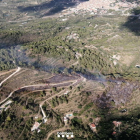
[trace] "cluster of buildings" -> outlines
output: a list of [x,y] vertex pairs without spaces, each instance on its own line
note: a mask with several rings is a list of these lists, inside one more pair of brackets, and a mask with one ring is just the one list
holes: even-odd
[[71,113],[67,113],[64,117],[64,122],[66,126],[68,122],[68,120],[73,118],[73,114]]
[[120,132],[120,125],[123,123],[118,121],[113,121],[114,126],[113,130],[114,130],[112,134],[112,135],[116,135],[117,133],[116,128],[118,128]]
[[126,1],[126,0],[123,1],[119,0],[121,1],[117,0],[119,1],[113,0],[88,0],[90,1],[81,2],[77,2],[77,5],[74,7],[73,7],[63,10],[63,14],[67,15],[68,14],[76,13],[77,14],[82,11],[90,12],[92,14],[102,14],[100,15],[105,14],[107,14],[108,10],[111,9],[117,11],[122,11],[120,10],[122,7],[123,11],[122,12],[126,10],[128,10],[138,7],[136,6],[140,6],[140,5],[139,5],[135,2],[131,3]]
[[[31,129],[32,132],[36,130],[37,130],[38,134],[41,130],[39,128],[43,121],[43,123],[46,123],[47,121],[47,117],[42,107],[42,105],[40,105],[40,109],[41,109],[43,115],[42,122],[40,123],[36,121],[35,122],[32,128]],[[38,119],[38,116],[36,116],[35,119]]]
[[[117,133],[116,128],[118,128],[120,132],[120,125],[123,123],[118,121],[113,121],[114,126],[112,135],[116,135]],[[92,131],[96,133],[97,132],[96,125],[95,123],[92,123],[89,125]]]
[[71,33],[68,37],[67,35],[67,39],[71,40],[72,39],[76,40],[77,38],[78,40],[79,36],[77,33]]
[[101,8],[99,9],[104,8],[109,9],[110,7],[110,3],[112,3],[116,1],[114,0],[109,1],[111,0],[88,0],[90,1],[80,3],[77,7],[78,10],[82,10],[81,9],[91,12],[93,12],[91,11],[97,12],[97,8]]
[[113,121],[113,123],[115,127],[119,127],[122,123],[123,122]]

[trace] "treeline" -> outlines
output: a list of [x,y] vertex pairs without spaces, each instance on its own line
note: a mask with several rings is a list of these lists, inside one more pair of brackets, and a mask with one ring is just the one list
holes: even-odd
[[20,48],[18,47],[10,47],[12,48],[4,49],[0,49],[0,71],[5,70],[7,70],[11,69],[16,68],[17,64],[19,66],[26,66],[28,65],[28,61],[24,51],[20,50]]
[[[135,77],[139,76],[139,72],[137,73],[132,73],[132,71],[128,72],[129,71],[127,67],[125,65],[121,65],[119,64],[115,65],[113,64],[113,60],[111,60],[111,54],[107,53],[109,52],[99,50],[97,49],[89,49],[81,47],[85,44],[82,45],[82,43],[77,46],[77,48],[75,48],[73,47],[75,43],[76,42],[71,42],[64,40],[63,41],[61,37],[56,37],[41,41],[31,43],[26,45],[27,50],[31,51],[32,53],[32,55],[36,55],[41,54],[45,56],[46,57],[53,57],[62,59],[64,63],[72,60],[76,61],[77,59],[79,62],[79,64],[74,66],[72,66],[69,68],[77,72],[86,73],[87,70],[93,72],[99,72],[103,74],[104,75],[109,75],[115,78],[122,77],[130,78],[131,80],[134,76]],[[77,57],[77,54],[79,54],[79,57]]]
[[0,31],[0,46],[9,47],[7,46],[22,44],[27,43],[34,40],[35,38],[36,37],[32,34],[28,33],[18,30],[16,32],[16,30],[14,31],[10,30],[12,31],[6,30],[2,30],[4,31]]
[[0,49],[0,68],[1,72],[3,70],[8,70],[16,67],[17,66],[13,63],[14,59],[13,60],[12,56],[9,55],[9,51],[5,49]]
[[71,42],[67,42],[63,40],[58,37],[56,37],[46,40],[30,43],[31,44],[27,45],[27,48],[31,49],[33,54],[43,54],[44,56],[51,57],[57,57],[64,58],[67,60],[65,61],[70,61],[71,59],[75,59],[75,55],[74,51],[72,51],[71,45],[73,45],[69,43]]
[[[78,19],[75,18],[70,21],[66,22],[61,22],[60,20],[52,19],[43,20],[39,22],[35,23],[27,23],[26,26],[29,31],[33,34],[37,35],[38,37],[38,41],[32,40],[32,42],[25,44],[25,48],[26,48],[28,53],[31,52],[31,56],[37,57],[40,54],[46,57],[52,57],[59,58],[63,60],[62,63],[68,62],[72,60],[75,61],[79,60],[80,65],[76,65],[71,68],[75,71],[79,71],[83,73],[87,70],[92,71],[96,71],[100,72],[105,75],[109,75],[110,74],[116,78],[117,77],[122,76],[122,72],[126,71],[127,67],[123,70],[123,66],[119,66],[118,63],[115,67],[114,65],[110,59],[109,53],[105,51],[97,49],[88,49],[84,47],[86,44],[90,44],[90,41],[88,42],[87,38],[94,33],[94,26],[89,26],[91,22],[92,23],[94,23],[92,19],[89,19],[90,23],[89,24],[86,19],[81,20],[81,17],[78,17]],[[18,42],[17,40],[22,37],[25,36],[28,38],[30,38],[25,32],[21,31],[5,31],[5,30],[0,32],[0,36],[1,40],[2,41],[6,39],[8,41]],[[2,53],[2,58],[0,61],[0,70],[4,70],[14,68],[15,66],[12,59],[11,58],[10,53],[6,54],[7,60],[5,58]],[[20,59],[20,61],[16,59],[17,60],[16,64],[20,66],[28,66],[28,64],[23,60],[25,59]],[[32,67],[35,68],[41,66],[42,69],[42,63],[40,59],[39,62],[32,63]],[[79,39],[78,41],[74,39],[70,39],[66,38],[70,35],[72,35],[74,34],[78,35]],[[128,77],[134,77],[130,75],[133,75],[136,77],[136,73],[135,76],[131,71],[127,76]],[[51,71],[59,74],[59,70],[55,69]],[[70,26],[68,30],[64,29],[68,26]],[[78,53],[82,56],[77,57],[77,53]],[[75,21],[77,26],[73,27],[71,26],[75,25]],[[99,22],[100,25],[104,24],[101,22]],[[95,23],[99,20],[95,19]],[[1,51],[3,52],[3,50],[0,50]],[[30,36],[33,37],[33,35]],[[20,43],[21,44],[22,40]]]
[[[100,50],[92,50],[84,48],[78,49],[79,47],[77,49],[73,48],[73,43],[71,43],[65,40],[61,40],[63,39],[59,37],[55,37],[50,39],[36,42],[31,43],[25,46],[32,51],[32,54],[42,54],[47,57],[59,57],[63,59],[65,58],[65,61],[75,60],[78,59],[76,53],[78,53],[83,56],[79,57],[80,67],[82,67],[84,69],[99,71],[105,74],[108,74],[112,72],[115,73],[119,68],[117,69],[118,66],[114,66],[114,65],[107,54],[99,51]],[[82,45],[81,46],[82,48]]]
[[80,63],[83,68],[96,71],[99,71],[105,74],[111,73],[114,69],[115,71],[113,63],[109,60],[109,57],[108,57],[104,54],[101,52],[97,50],[93,50],[85,49],[87,50],[83,50],[81,51],[82,57],[80,59]]

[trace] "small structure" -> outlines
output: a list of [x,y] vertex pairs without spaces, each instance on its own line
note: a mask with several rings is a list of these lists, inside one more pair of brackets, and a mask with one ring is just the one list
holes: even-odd
[[70,92],[68,91],[67,91],[63,94],[66,95]]
[[64,120],[65,125],[67,125],[70,119],[71,120],[73,118],[73,114],[70,112],[66,114],[65,113]]
[[128,109],[124,109],[120,111],[123,113],[127,111],[127,110]]
[[68,123],[68,119],[65,115],[64,119],[65,127]]
[[43,122],[46,123],[47,122],[47,118],[43,118]]
[[140,68],[140,65],[135,65],[136,68]]
[[96,128],[95,124],[92,123],[90,126],[92,130],[93,129]]
[[117,134],[116,133],[115,130],[112,134],[113,135]]
[[62,19],[62,21],[66,21],[68,19],[66,18],[64,19]]
[[65,122],[69,119],[67,117],[64,117],[64,122]]
[[120,58],[120,55],[113,55],[112,58],[118,60],[120,60],[121,56]]
[[123,122],[113,121],[113,125],[114,123],[115,127],[119,127],[122,123]]
[[39,128],[37,132],[39,133],[41,130]]
[[38,116],[35,116],[35,119],[38,119]]
[[113,62],[114,65],[117,65],[117,61],[115,59]]
[[[116,126],[119,130],[120,132],[120,126],[122,123],[123,122],[113,121],[113,123],[115,127],[114,126],[115,133],[116,131]],[[117,133],[112,134],[115,135]]]
[[73,116],[73,114],[66,114],[66,118],[67,116],[68,118]]
[[31,131],[37,130],[41,124],[42,123],[35,122],[32,128],[31,127]]
[[96,126],[93,122],[91,125],[90,123],[90,127],[93,132],[96,132]]

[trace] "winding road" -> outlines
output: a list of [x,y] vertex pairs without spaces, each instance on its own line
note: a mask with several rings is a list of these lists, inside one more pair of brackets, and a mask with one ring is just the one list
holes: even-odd
[[16,71],[6,78],[0,83],[0,88],[2,85],[2,84],[14,75],[22,69],[19,67],[18,67]]
[[[73,82],[70,86],[74,85],[80,82],[80,81],[84,81],[85,79],[85,78],[81,76],[80,79],[76,80],[72,80],[59,83],[51,84],[49,84],[49,86],[61,85],[62,84],[66,83]],[[20,87],[20,89],[26,88],[31,87],[43,86],[47,86],[48,84],[47,85],[45,84],[37,84],[35,85],[31,85]],[[12,74],[1,82],[0,84],[4,83],[4,82],[10,78],[15,74],[20,71],[21,68],[19,66],[18,69]],[[1,104],[4,102],[13,95],[14,92],[20,90],[18,89],[16,89],[10,93],[9,96],[2,101],[0,103]],[[41,106],[43,105],[42,103]]]
[[50,139],[49,138],[53,133],[65,131],[66,130],[70,128],[68,127],[64,127],[60,128],[50,132],[47,137],[46,140]]
[[[54,86],[58,86],[64,84],[70,83],[69,86],[73,86],[76,85],[82,81],[85,81],[85,78],[81,76],[80,77],[80,78],[76,80],[72,80],[66,81],[60,83],[44,84],[37,84],[24,86],[17,89],[16,89],[9,94],[9,96],[2,101],[1,100],[0,105],[4,103],[6,100],[12,96],[14,92],[24,88],[33,87],[43,86],[47,87],[45,86],[50,86],[50,88]],[[53,98],[54,97],[59,95],[59,96],[64,94],[65,91],[62,91],[56,95],[54,95],[41,102],[39,105],[41,111],[43,115],[42,121],[43,119],[45,123],[47,121],[47,117],[42,107],[45,101],[47,101]],[[5,79],[0,83],[0,86],[6,81],[21,70],[21,69],[19,66],[18,69],[13,73]],[[60,128],[56,130],[52,131],[48,134],[47,139],[48,140],[50,136],[54,133],[59,131],[63,131],[69,128],[65,127],[61,127],[63,128]],[[21,131],[23,132],[25,130]],[[19,137],[23,134],[21,133],[21,135]]]

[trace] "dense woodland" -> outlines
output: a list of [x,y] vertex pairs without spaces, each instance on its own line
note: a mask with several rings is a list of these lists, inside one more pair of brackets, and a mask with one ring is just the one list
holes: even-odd
[[[49,18],[46,20],[42,20],[37,22],[27,23],[24,26],[26,27],[21,27],[16,23],[8,25],[2,25],[0,33],[0,45],[3,49],[0,50],[2,55],[0,56],[0,60],[1,66],[0,70],[7,70],[11,68],[15,68],[17,66],[28,66],[29,62],[24,59],[19,59],[19,60],[12,56],[12,51],[18,47],[14,45],[20,44],[18,45],[24,46],[25,52],[25,56],[34,58],[40,54],[47,58],[52,57],[58,58],[65,62],[69,63],[79,61],[79,64],[74,66],[73,70],[82,72],[86,70],[93,72],[98,71],[105,75],[112,75],[115,77],[123,76],[128,78],[133,77],[137,77],[140,71],[136,70],[136,73],[132,73],[130,67],[129,69],[124,65],[117,64],[116,66],[112,63],[111,56],[111,52],[106,51],[100,48],[101,45],[106,44],[107,35],[102,35],[101,30],[94,31],[97,24],[101,26],[105,24],[108,19],[102,20],[98,20],[98,18],[91,16],[86,18],[82,18],[77,15],[77,16],[70,18],[70,20],[63,22],[61,18],[59,19],[53,19]],[[37,68],[44,64],[38,59],[34,63],[30,63],[33,67]],[[90,49],[85,47],[85,46],[96,44],[98,45],[94,48]],[[8,48],[13,44],[14,49]],[[99,32],[103,38],[100,40]],[[74,36],[75,33],[76,38],[69,37]],[[109,24],[113,24],[111,20]],[[99,39],[91,39],[94,37]],[[106,27],[109,29],[111,27]],[[114,29],[114,33],[115,31],[117,29]],[[6,43],[6,45],[2,43]],[[26,30],[23,29],[26,28]],[[12,62],[15,61],[15,63]],[[64,66],[65,68],[65,63]]]
[[0,68],[1,72],[3,70],[9,70],[17,67],[18,66],[23,66],[25,67],[29,65],[29,59],[26,55],[25,51],[22,50],[21,47],[17,46],[16,47],[12,47],[7,49],[6,48],[0,49]]
[[[81,18],[80,16],[76,16],[68,21],[62,22],[61,19],[54,19],[48,18],[47,20],[37,21],[39,22],[30,23],[30,22],[25,25],[26,31],[23,27],[19,28],[16,24],[12,24],[7,26],[2,25],[0,35],[0,45],[2,48],[0,51],[1,54],[0,59],[0,70],[8,70],[15,67],[20,66],[34,68],[40,68],[44,70],[43,68],[46,64],[41,60],[41,56],[48,58],[52,57],[57,59],[61,59],[63,63],[63,67],[67,65],[78,61],[78,65],[67,67],[69,72],[69,68],[77,72],[82,72],[89,71],[93,73],[98,71],[104,75],[108,75],[112,76],[116,78],[119,77],[123,77],[127,79],[130,79],[135,76],[138,81],[140,73],[138,69],[133,73],[134,70],[130,67],[128,68],[124,65],[120,64],[114,65],[111,58],[112,52],[106,51],[100,48],[101,44],[106,44],[107,35],[103,35],[103,39],[100,39],[99,35],[98,35],[101,30],[97,30],[97,33],[94,28],[98,23],[101,26],[106,24],[106,20],[99,20],[95,17]],[[94,44],[99,44],[94,48],[90,49],[85,47],[85,46]],[[51,71],[55,71],[55,73],[60,73],[59,67],[49,70]],[[94,36],[99,39],[94,40],[90,39]],[[13,44],[13,48],[9,46],[9,42]],[[6,46],[4,47],[2,42],[6,42]],[[24,53],[24,57],[20,54]],[[92,21],[94,26],[91,26]],[[20,49],[24,47],[24,50]],[[18,53],[18,58],[16,57]],[[72,37],[75,35],[75,38]],[[13,30],[9,29],[13,28]],[[109,28],[111,27],[106,27]]]

